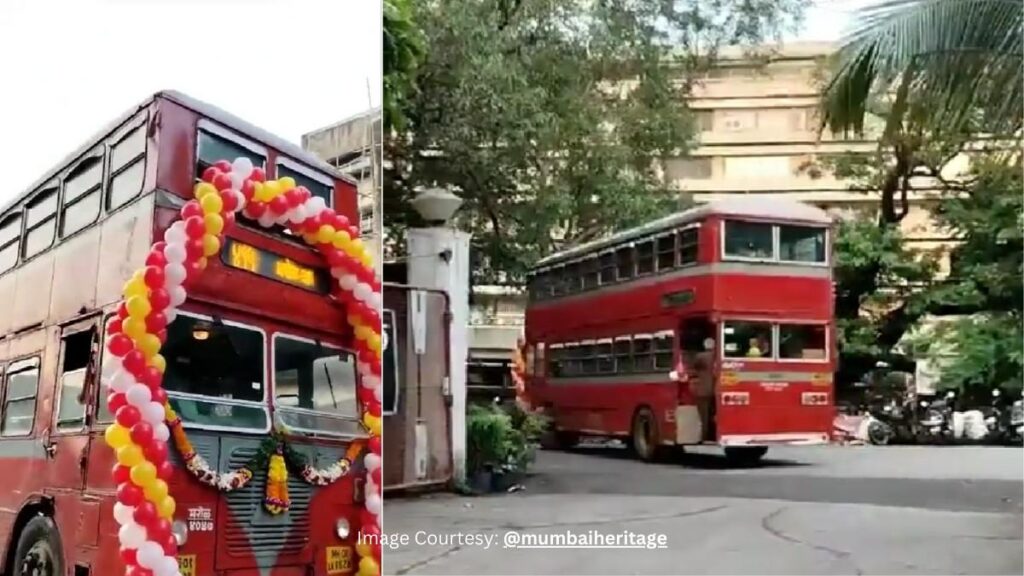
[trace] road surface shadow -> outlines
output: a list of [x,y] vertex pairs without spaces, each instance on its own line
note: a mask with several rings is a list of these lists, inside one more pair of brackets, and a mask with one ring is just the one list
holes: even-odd
[[[687,468],[706,470],[727,470],[773,468],[793,468],[811,466],[811,464],[794,460],[772,458],[770,449],[768,455],[757,462],[751,463],[745,463],[727,459],[723,453],[689,452],[679,447],[668,451],[663,458],[659,458],[658,463],[680,466]],[[629,449],[621,446],[599,445],[581,445],[565,451],[571,453],[620,460],[635,460],[636,458]]]

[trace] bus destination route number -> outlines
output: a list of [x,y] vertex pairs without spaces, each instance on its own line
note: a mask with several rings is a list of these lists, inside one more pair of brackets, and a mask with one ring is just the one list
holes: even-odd
[[318,270],[302,265],[282,256],[227,238],[222,253],[222,260],[229,266],[316,292],[326,293],[328,284],[326,274],[323,270]]
[[326,547],[326,572],[330,575],[347,573],[352,571],[352,552],[350,547]]
[[178,557],[179,570],[182,576],[196,576],[196,555],[185,555]]
[[695,294],[692,289],[687,289],[685,290],[670,293],[662,295],[662,306],[666,308],[685,306],[694,302]]

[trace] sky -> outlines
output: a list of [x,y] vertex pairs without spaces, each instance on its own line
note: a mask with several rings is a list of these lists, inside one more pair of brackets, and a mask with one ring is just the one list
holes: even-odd
[[[379,0],[0,0],[0,189],[0,206],[19,194],[108,123],[159,90],[174,89],[213,104],[298,144],[302,134],[334,123],[381,103],[381,11]],[[852,8],[865,4],[864,0],[816,0],[806,15],[804,29],[786,40],[838,40]]]
[[161,89],[175,89],[224,109],[271,132],[297,143],[302,135],[381,104],[381,8],[378,0],[0,0],[0,170],[0,205],[19,194],[114,119]]

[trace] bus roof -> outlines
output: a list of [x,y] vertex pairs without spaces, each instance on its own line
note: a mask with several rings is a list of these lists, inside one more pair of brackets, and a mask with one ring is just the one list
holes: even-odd
[[534,268],[541,268],[572,260],[586,254],[597,252],[625,241],[650,235],[702,220],[706,217],[715,215],[806,223],[824,226],[831,224],[833,220],[827,212],[811,205],[778,197],[777,195],[744,195],[721,199],[699,205],[636,227],[550,255],[538,261]]
[[288,157],[318,170],[325,172],[334,178],[346,181],[355,185],[355,180],[338,172],[335,168],[315,155],[290,142],[215,106],[206,103],[174,90],[165,90],[156,93],[110,122],[78,148],[64,158],[40,178],[33,182],[29,188],[6,203],[0,209],[0,217],[4,216],[8,210],[27,199],[42,186],[55,177],[76,160],[91,150],[120,125],[129,120],[139,112],[148,107],[157,99],[172,101],[243,135],[262,143]]

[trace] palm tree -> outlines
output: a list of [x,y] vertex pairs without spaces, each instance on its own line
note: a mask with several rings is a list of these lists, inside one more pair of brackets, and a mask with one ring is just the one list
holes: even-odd
[[860,10],[851,31],[844,39],[837,55],[838,69],[824,92],[822,123],[835,133],[862,132],[867,105],[876,97],[884,95],[891,104],[886,133],[894,132],[911,114],[933,126],[962,131],[968,124],[989,134],[1012,134],[1021,129],[1024,82],[1024,2],[1020,0],[885,0]]

